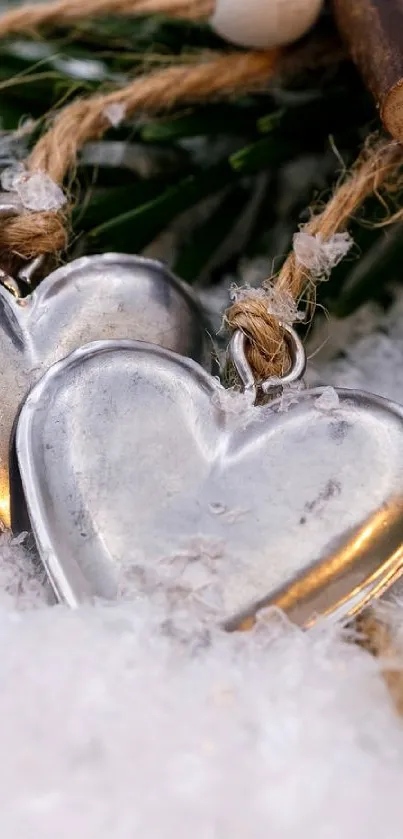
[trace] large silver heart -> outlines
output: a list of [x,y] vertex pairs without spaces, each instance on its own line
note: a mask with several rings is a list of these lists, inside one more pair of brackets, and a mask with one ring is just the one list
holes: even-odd
[[9,514],[9,490],[8,459],[10,436],[19,405],[28,390],[49,366],[77,348],[93,340],[127,338],[150,341],[201,361],[204,353],[205,327],[201,311],[192,292],[157,262],[124,254],[106,254],[79,259],[55,271],[28,297],[17,300],[5,287],[0,287],[0,518],[8,524]]
[[195,599],[229,627],[247,626],[261,607],[277,603],[299,624],[308,626],[318,614],[351,615],[372,597],[383,592],[401,574],[403,558],[403,409],[380,398],[351,391],[339,391],[337,404],[329,404],[320,391],[308,391],[285,413],[279,404],[253,408],[247,398],[229,393],[196,363],[154,346],[129,341],[96,343],[81,349],[48,371],[28,397],[17,424],[16,449],[22,484],[40,555],[59,599],[73,606],[91,595],[114,598],[121,589],[139,593],[167,592],[175,600]]

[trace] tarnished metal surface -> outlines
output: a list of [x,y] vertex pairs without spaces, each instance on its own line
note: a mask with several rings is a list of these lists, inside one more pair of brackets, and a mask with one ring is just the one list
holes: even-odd
[[123,586],[132,592],[152,590],[155,585],[180,589],[182,597],[212,598],[214,616],[229,628],[250,627],[258,608],[276,603],[300,626],[309,626],[319,616],[343,617],[354,614],[373,596],[382,594],[401,573],[403,558],[403,408],[376,397],[353,391],[338,390],[338,399],[325,399],[320,390],[302,392],[297,402],[284,412],[279,401],[270,406],[252,407],[249,396],[230,395],[196,363],[151,345],[128,341],[95,343],[77,351],[47,372],[30,394],[22,410],[16,431],[16,448],[21,478],[39,553],[59,599],[73,606],[93,595],[114,599]]
[[200,360],[203,358],[205,329],[202,314],[194,296],[159,263],[137,257],[119,254],[107,254],[79,259],[59,269],[47,277],[33,294],[23,299],[16,299],[10,291],[0,285],[0,517],[7,524],[9,519],[9,479],[8,454],[11,430],[21,401],[30,387],[50,365],[89,341],[101,339],[133,338],[157,343],[167,348]]

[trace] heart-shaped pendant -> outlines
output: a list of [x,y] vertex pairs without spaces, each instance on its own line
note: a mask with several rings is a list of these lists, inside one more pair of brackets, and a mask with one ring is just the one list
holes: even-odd
[[138,257],[120,254],[105,254],[79,259],[57,270],[47,277],[29,297],[15,298],[12,293],[0,285],[0,356],[2,360],[0,375],[0,522],[9,523],[9,468],[8,463],[10,436],[20,403],[29,389],[48,367],[82,345],[94,340],[133,338],[159,344],[167,348],[202,361],[204,357],[206,331],[202,312],[193,293],[158,262]]
[[287,412],[281,412],[281,401],[255,408],[246,394],[232,394],[192,361],[155,346],[130,341],[104,342],[86,346],[51,368],[31,392],[22,409],[16,430],[16,451],[22,485],[39,552],[58,598],[73,606],[90,596],[115,598],[121,589],[149,595],[156,591],[181,602],[195,601],[230,629],[249,626],[263,607],[276,604],[301,626],[309,626],[318,615],[345,616],[355,614],[369,599],[381,594],[401,575],[403,558],[403,408],[369,394],[340,390],[330,405],[320,390],[303,392]]

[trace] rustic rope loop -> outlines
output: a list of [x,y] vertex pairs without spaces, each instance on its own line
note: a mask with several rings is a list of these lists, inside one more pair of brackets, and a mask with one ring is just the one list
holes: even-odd
[[[304,228],[305,232],[312,236],[320,235],[326,242],[339,231],[344,231],[356,212],[367,198],[382,188],[385,193],[395,191],[402,184],[403,150],[397,142],[388,139],[368,142],[350,173],[339,186],[321,213],[314,216]],[[226,313],[225,320],[231,332],[240,328],[249,339],[248,359],[258,382],[272,375],[283,376],[288,370],[291,363],[284,334],[278,321],[269,311],[264,297],[244,296],[232,305]],[[311,299],[315,289],[315,282],[307,267],[297,261],[295,253],[291,251],[273,285],[279,294],[287,293],[297,302],[306,292]],[[403,210],[386,220],[385,225],[403,216]]]
[[261,298],[248,297],[234,303],[227,311],[225,317],[226,322],[231,332],[241,330],[248,340],[248,345],[246,355],[250,365],[258,382],[264,381],[272,376],[283,377],[290,368],[291,362],[287,343],[284,339],[284,331],[280,324],[278,319],[269,313],[265,300]]

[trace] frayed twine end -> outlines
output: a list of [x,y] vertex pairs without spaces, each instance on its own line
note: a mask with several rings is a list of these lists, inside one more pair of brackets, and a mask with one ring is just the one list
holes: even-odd
[[293,248],[297,264],[307,269],[316,282],[321,282],[329,280],[332,270],[337,266],[350,250],[354,243],[352,238],[348,232],[337,233],[325,241],[321,234],[312,235],[302,230],[293,236]]
[[230,289],[230,298],[232,302],[240,302],[247,299],[259,299],[265,303],[267,313],[280,322],[289,325],[293,324],[304,319],[305,315],[298,310],[297,303],[289,292],[277,289],[274,283],[267,281],[262,287],[255,289],[247,285],[239,287],[234,284]]

